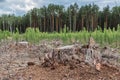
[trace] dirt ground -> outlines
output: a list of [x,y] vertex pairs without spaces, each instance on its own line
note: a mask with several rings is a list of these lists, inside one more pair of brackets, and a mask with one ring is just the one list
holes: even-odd
[[[44,67],[40,65],[39,55],[40,56],[44,56],[44,53],[46,53],[50,51],[51,47],[56,47],[56,45],[59,46],[63,45],[62,43],[58,41],[57,43],[56,40],[54,44],[54,41],[48,44],[47,42],[46,44],[43,42],[37,45],[31,44],[24,44],[24,45],[20,43],[20,44],[13,42],[1,43],[0,46],[0,80],[120,80],[120,72],[119,70],[112,67],[106,65],[102,65],[102,67],[100,71],[97,71],[94,67],[90,67],[89,65],[84,62],[80,62],[80,64],[75,64],[74,68],[68,65],[57,65],[55,69],[54,69],[51,67]],[[46,46],[47,43],[47,48]],[[55,45],[52,45],[53,44]]]
[[53,70],[50,68],[43,68],[39,66],[30,66],[22,70],[19,70],[17,74],[14,76],[15,77],[11,79],[16,80],[119,80],[120,78],[120,72],[117,72],[119,71],[113,68],[110,68],[106,66],[103,66],[101,71],[100,72],[95,70],[94,68],[90,68],[90,67],[84,64],[81,65],[83,66],[79,65],[76,68],[72,69],[68,66],[64,66],[60,65],[60,66]]

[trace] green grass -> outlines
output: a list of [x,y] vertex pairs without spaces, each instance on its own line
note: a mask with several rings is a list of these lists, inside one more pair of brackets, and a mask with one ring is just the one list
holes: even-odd
[[78,41],[84,44],[84,43],[88,42],[89,37],[92,36],[96,41],[97,42],[101,45],[112,44],[114,44],[115,48],[116,46],[120,46],[120,26],[119,26],[117,31],[109,29],[107,31],[106,28],[103,32],[101,29],[97,30],[96,30],[93,32],[89,32],[84,29],[83,31],[77,32],[66,32],[65,29],[59,33],[56,32],[52,33],[45,32],[41,32],[37,29],[35,30],[31,28],[28,28],[24,34],[19,34],[18,30],[16,33],[11,33],[7,31],[1,31],[0,29],[0,40],[5,39],[9,38],[7,37],[13,37],[11,38],[17,41],[25,40],[30,42],[32,43],[36,43],[40,42],[40,41],[45,39],[47,40],[60,39],[64,41],[62,42],[69,44],[75,41]]

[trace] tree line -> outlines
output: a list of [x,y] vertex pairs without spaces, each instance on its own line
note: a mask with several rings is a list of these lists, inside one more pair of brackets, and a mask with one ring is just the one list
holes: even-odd
[[32,9],[22,16],[15,16],[14,14],[10,15],[5,15],[4,13],[1,17],[0,15],[0,29],[3,30],[8,30],[12,32],[16,32],[16,27],[19,31],[21,33],[25,32],[26,28],[30,27],[35,29],[37,28],[42,32],[59,32],[65,28],[66,26],[66,30],[69,31],[76,32],[74,31],[79,31],[85,29],[89,31],[94,31],[98,26],[102,28],[102,29],[107,28],[107,29],[109,28],[113,29],[113,28],[117,29],[118,24],[120,24],[120,6],[115,6],[110,9],[110,7],[108,5],[101,10],[100,11],[99,6],[93,3],[94,4],[89,4],[79,7],[77,3],[75,3],[66,8],[62,5],[50,4],[48,6],[44,6],[40,8],[34,8]]

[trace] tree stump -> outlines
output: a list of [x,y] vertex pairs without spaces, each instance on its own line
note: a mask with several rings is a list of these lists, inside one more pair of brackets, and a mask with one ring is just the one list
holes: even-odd
[[[67,45],[69,46],[65,46],[53,49],[51,52],[46,54],[44,58],[44,62],[42,62],[47,66],[53,66],[55,63],[60,64],[67,65],[68,64],[73,60],[80,61],[81,58],[80,57],[81,55],[79,46],[75,45]],[[47,64],[49,63],[49,65],[46,65]]]

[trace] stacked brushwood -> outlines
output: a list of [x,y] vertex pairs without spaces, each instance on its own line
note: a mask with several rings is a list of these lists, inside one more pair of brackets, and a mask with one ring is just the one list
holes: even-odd
[[116,67],[116,65],[119,66],[120,55],[116,52],[113,50],[111,50],[106,47],[102,48],[103,49],[99,48],[99,45],[97,44],[96,43],[92,37],[91,36],[87,45],[81,45],[77,44],[73,45],[69,45],[65,46],[52,49],[52,51],[48,53],[46,53],[43,59],[43,61],[42,65],[45,67],[55,66],[60,64],[67,65],[73,65],[80,64],[82,62],[86,63],[92,67],[94,67],[98,70],[100,71],[101,70],[101,66],[104,65],[102,64],[110,66],[113,65]]

